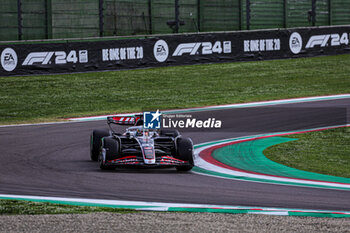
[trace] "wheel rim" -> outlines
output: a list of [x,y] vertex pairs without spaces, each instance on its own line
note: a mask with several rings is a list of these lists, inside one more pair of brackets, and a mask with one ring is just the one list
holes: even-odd
[[103,167],[104,165],[105,160],[104,162],[104,160],[106,151],[105,150],[103,147],[101,151],[99,154],[99,158],[98,158],[100,165],[100,167]]

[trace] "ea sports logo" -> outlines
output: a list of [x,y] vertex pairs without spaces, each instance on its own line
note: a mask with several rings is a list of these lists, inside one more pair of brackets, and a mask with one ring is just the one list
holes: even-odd
[[302,40],[301,35],[297,32],[295,32],[291,34],[289,41],[289,46],[292,53],[297,54],[301,51],[302,47]]
[[169,52],[168,44],[163,40],[159,40],[155,43],[153,51],[155,59],[159,62],[164,62],[168,58]]
[[7,48],[3,50],[1,54],[1,64],[4,70],[9,71],[9,72],[14,70],[16,68],[18,60],[16,52],[11,48]]

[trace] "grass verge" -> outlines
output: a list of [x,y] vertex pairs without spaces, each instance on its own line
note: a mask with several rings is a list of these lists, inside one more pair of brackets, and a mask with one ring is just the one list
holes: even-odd
[[48,214],[82,214],[96,212],[102,212],[125,213],[133,213],[137,211],[132,210],[112,208],[102,207],[79,206],[71,205],[54,204],[43,202],[20,201],[16,200],[0,200],[0,215],[25,215]]
[[63,118],[115,113],[141,111],[148,109],[170,109],[245,102],[309,96],[337,94],[350,92],[350,55],[339,55],[323,57],[264,61],[198,65],[106,72],[57,75],[48,75],[17,77],[0,77],[0,124],[27,123],[47,121],[57,121]]
[[264,155],[268,158],[274,161],[285,165],[291,167],[307,171],[330,175],[350,178],[350,127],[343,128],[293,135],[287,136],[291,138],[297,138],[298,140],[276,145],[268,148],[264,151]]

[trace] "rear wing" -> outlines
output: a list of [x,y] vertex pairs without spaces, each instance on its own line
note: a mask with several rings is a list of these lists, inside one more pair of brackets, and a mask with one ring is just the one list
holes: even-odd
[[143,123],[143,114],[133,114],[135,115],[123,116],[113,116],[107,117],[107,123],[109,124],[126,125],[142,125]]

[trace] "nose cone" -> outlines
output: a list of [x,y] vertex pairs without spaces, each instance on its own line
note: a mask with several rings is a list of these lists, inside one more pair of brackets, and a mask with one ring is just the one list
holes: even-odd
[[144,160],[145,164],[155,164],[156,162],[155,151],[153,146],[145,146],[144,148],[143,146],[143,150]]

